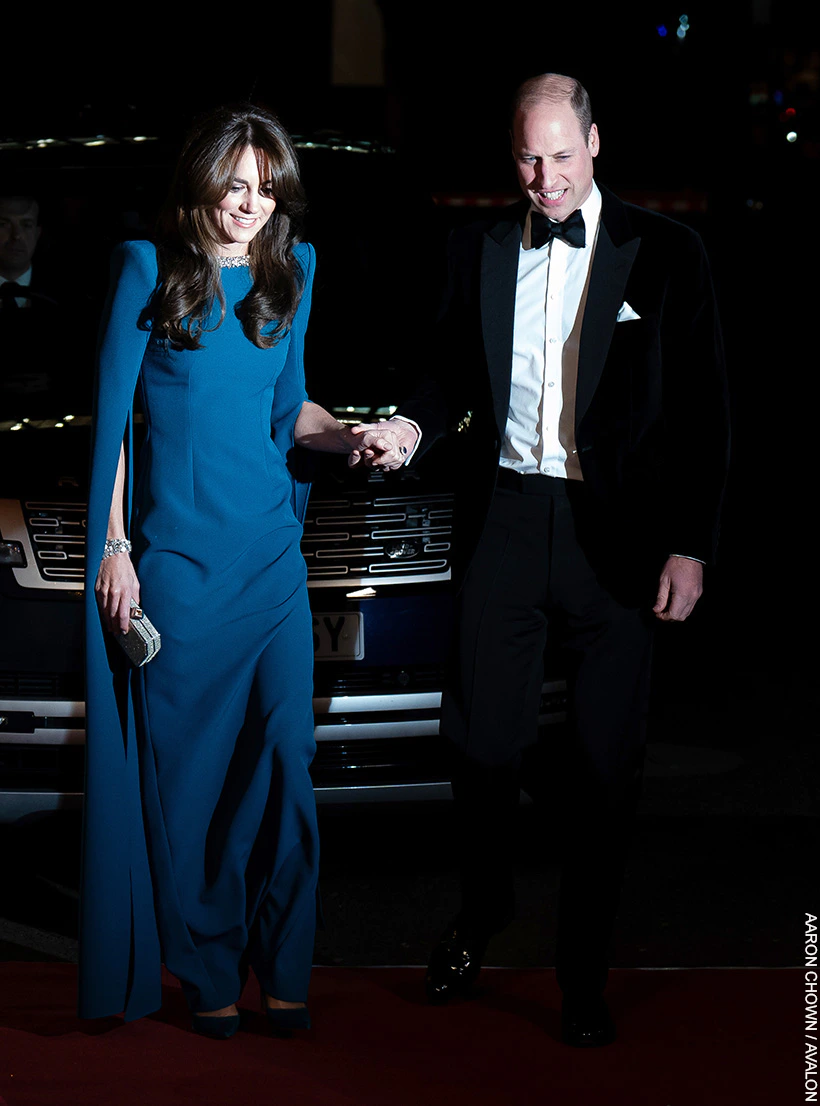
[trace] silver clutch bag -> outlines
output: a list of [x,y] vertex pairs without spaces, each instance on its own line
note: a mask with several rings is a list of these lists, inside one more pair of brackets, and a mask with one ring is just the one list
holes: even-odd
[[152,659],[159,651],[161,647],[161,635],[132,598],[129,631],[125,634],[115,634],[116,639],[128,657],[135,666],[140,667]]

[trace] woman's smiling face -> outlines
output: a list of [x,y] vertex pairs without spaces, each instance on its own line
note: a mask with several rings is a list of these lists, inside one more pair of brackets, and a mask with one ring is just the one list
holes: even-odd
[[249,146],[244,149],[236,167],[234,179],[226,195],[212,212],[212,217],[220,238],[219,252],[221,256],[247,254],[250,242],[267,222],[276,207],[276,201],[271,190],[271,181],[261,181],[255,150]]

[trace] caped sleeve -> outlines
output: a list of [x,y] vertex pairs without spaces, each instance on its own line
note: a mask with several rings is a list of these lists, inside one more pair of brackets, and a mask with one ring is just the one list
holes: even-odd
[[[80,908],[79,1016],[97,1017],[124,1012],[127,1020],[148,1014],[161,1004],[160,953],[142,816],[131,673],[116,647],[109,656],[95,600],[94,586],[105,539],[120,448],[128,427],[136,384],[149,334],[140,328],[139,318],[156,284],[157,271],[154,247],[148,242],[128,242],[113,254],[111,287],[102,322],[95,398],[91,480],[87,533],[86,620],[86,764]],[[130,471],[130,432],[126,438]]]
[[[295,253],[304,275],[304,283],[301,297],[290,332],[288,349],[285,364],[276,382],[271,413],[271,424],[274,441],[287,463],[288,456],[294,448],[294,427],[303,404],[308,398],[305,386],[304,357],[305,336],[310,313],[313,279],[315,267],[315,251],[311,245],[303,243],[296,247]],[[299,522],[303,521],[309,485],[294,477],[294,511]]]
[[138,377],[149,334],[139,323],[140,317],[156,285],[157,271],[155,248],[148,241],[123,242],[112,255],[110,290],[101,325],[94,409],[94,426],[87,543],[87,562],[90,570],[100,563],[120,448],[129,419]]

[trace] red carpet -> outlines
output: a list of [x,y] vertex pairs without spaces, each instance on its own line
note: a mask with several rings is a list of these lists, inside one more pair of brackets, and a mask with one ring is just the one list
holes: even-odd
[[310,999],[316,1029],[291,1040],[271,1040],[257,1008],[258,990],[250,984],[241,1004],[249,1011],[246,1027],[229,1042],[212,1042],[191,1034],[179,987],[169,980],[160,1014],[127,1025],[118,1018],[79,1023],[74,1014],[75,968],[64,964],[4,963],[0,965],[0,1105],[13,1106],[303,1106],[473,1106],[781,1106],[802,1101],[802,973],[796,969],[641,971],[613,971],[608,993],[620,1039],[607,1049],[570,1050],[559,1042],[559,995],[552,971],[487,970],[481,998],[438,1010],[423,1004],[421,969],[316,969]]

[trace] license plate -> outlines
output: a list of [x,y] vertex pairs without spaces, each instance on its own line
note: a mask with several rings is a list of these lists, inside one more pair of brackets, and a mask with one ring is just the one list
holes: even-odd
[[314,655],[317,660],[358,660],[364,657],[364,640],[363,617],[360,612],[331,612],[313,615],[313,627]]

